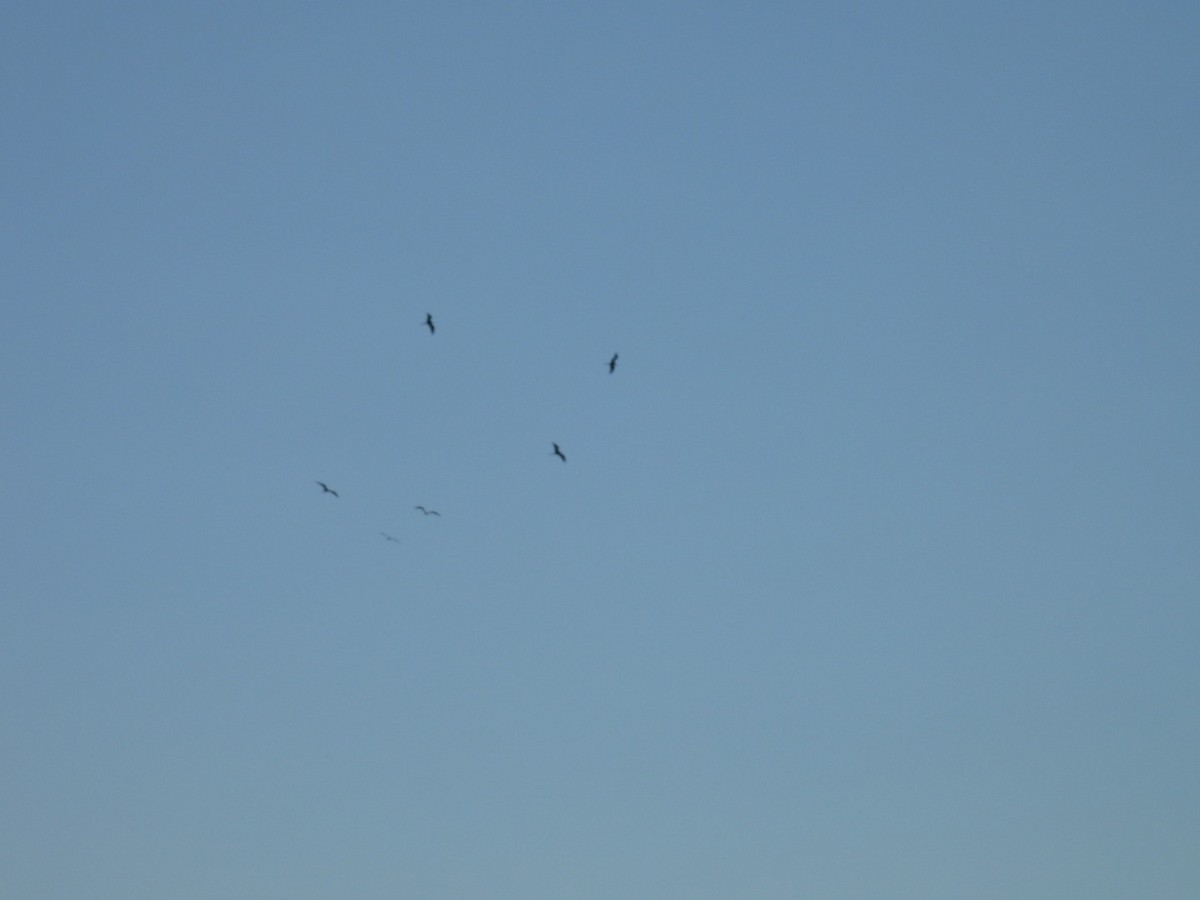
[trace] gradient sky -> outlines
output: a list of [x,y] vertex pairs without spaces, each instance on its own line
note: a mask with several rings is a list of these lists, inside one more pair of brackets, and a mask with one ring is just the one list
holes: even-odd
[[1193,2],[601,2],[8,2],[0,11],[0,368],[4,484],[0,532],[0,878],[16,900],[747,898],[1179,898],[1200,896],[1200,6]]

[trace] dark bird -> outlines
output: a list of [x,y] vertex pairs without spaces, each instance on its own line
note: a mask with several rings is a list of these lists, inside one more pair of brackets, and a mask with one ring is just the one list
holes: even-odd
[[553,455],[558,456],[564,463],[568,460],[557,443],[553,443]]
[[327,493],[332,494],[335,498],[340,496],[335,490],[328,487],[325,483],[319,481],[315,483],[317,483],[322,489],[323,493]]
[[435,334],[436,329],[431,314],[427,314],[424,324],[429,328],[431,335]]
[[400,542],[398,539],[384,532],[379,532],[387,541],[392,542],[399,544]]
[[433,510],[427,510],[424,506],[418,505],[413,508],[422,512],[426,516],[432,515],[440,517],[440,512]]
[[608,368],[611,375],[614,372],[616,367],[619,354],[615,352],[608,364]]

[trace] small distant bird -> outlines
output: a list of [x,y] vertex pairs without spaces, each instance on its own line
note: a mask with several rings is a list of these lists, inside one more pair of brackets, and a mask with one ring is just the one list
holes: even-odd
[[427,314],[424,324],[429,328],[431,335],[435,334],[436,329],[431,314]]
[[564,463],[568,460],[557,443],[553,443],[553,455],[558,456]]
[[616,367],[619,354],[615,352],[608,364],[608,368],[611,375],[614,372]]
[[316,482],[322,489],[323,493],[327,493],[332,494],[336,499],[340,495],[334,490],[329,487],[323,482],[318,481]]
[[379,532],[387,541],[392,542],[399,544],[400,542],[398,539],[384,532]]
[[433,510],[426,509],[424,506],[418,505],[413,508],[422,512],[426,516],[432,515],[440,517],[440,512]]

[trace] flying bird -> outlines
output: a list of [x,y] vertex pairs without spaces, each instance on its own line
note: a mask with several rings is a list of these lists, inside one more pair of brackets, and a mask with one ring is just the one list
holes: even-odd
[[608,364],[609,373],[612,374],[615,370],[619,354],[618,353],[614,353]]
[[436,329],[431,314],[427,314],[424,324],[429,328],[431,335],[435,334]]
[[568,460],[557,443],[553,443],[553,455],[558,456],[564,463]]
[[323,482],[318,481],[316,482],[322,489],[323,493],[327,493],[332,494],[336,499],[340,495],[334,490],[329,487]]
[[400,542],[398,539],[384,532],[379,532],[387,541],[392,542],[399,544]]
[[418,505],[413,508],[420,511],[426,516],[432,515],[440,517],[440,512],[433,510],[426,509],[424,506]]

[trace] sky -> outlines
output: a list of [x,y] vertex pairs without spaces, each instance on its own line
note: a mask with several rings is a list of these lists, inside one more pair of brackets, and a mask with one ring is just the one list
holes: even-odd
[[14,2],[0,9],[0,454],[6,468],[0,528],[0,865],[7,896],[24,900],[726,898],[1183,898],[1200,894],[1200,302],[1200,6],[1182,2],[311,2]]

